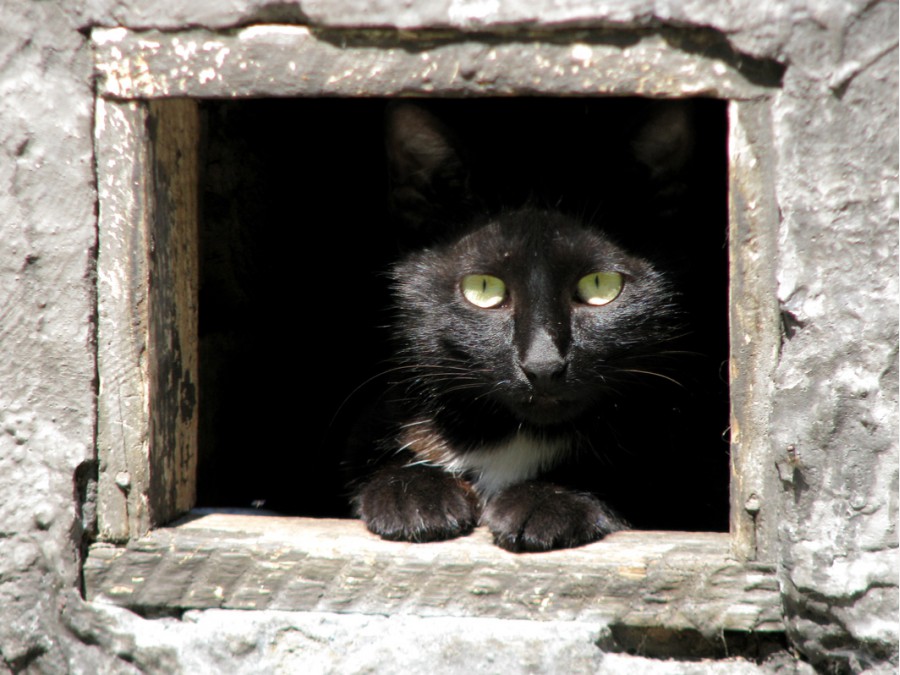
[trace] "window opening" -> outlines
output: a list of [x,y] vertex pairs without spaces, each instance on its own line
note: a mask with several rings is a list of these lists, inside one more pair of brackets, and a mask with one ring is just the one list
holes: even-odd
[[[389,343],[390,300],[385,272],[398,253],[389,210],[383,126],[386,99],[316,99],[202,101],[203,140],[200,155],[200,290],[199,311],[200,401],[198,506],[264,508],[291,515],[348,516],[337,450],[353,420],[382,389]],[[727,119],[725,102],[711,99],[686,100],[693,140],[690,160],[665,176],[634,160],[635,143],[661,103],[639,98],[503,98],[424,101],[480,159],[472,178],[509,206],[530,200],[598,221],[627,248],[670,270],[686,315],[685,335],[658,369],[667,378],[649,376],[616,402],[607,437],[597,440],[600,494],[640,529],[728,530],[728,386]]]

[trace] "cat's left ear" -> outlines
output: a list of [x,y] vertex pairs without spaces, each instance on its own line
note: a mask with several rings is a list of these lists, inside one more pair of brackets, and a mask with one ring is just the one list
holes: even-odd
[[389,105],[386,112],[386,144],[390,182],[391,209],[395,217],[405,229],[406,238],[415,239],[428,236],[431,229],[459,214],[471,200],[468,169],[458,142],[452,133],[436,115],[420,105],[404,101]]

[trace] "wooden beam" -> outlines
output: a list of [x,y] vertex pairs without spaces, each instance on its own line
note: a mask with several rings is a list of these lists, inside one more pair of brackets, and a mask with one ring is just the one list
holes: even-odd
[[149,505],[154,526],[170,522],[195,506],[198,447],[198,296],[199,278],[198,151],[200,134],[198,105],[195,100],[150,101],[149,127],[154,187],[154,215],[149,254],[150,286],[150,386],[151,416]]
[[84,569],[87,597],[141,610],[208,608],[303,610],[432,616],[487,616],[499,618],[543,620],[592,620],[619,626],[663,628],[670,631],[694,631],[713,639],[724,631],[782,632],[781,608],[777,582],[772,567],[739,563],[730,556],[729,536],[715,533],[621,532],[597,543],[576,549],[534,554],[512,554],[495,547],[483,527],[470,536],[447,542],[416,544],[383,541],[367,532],[360,521],[197,513],[171,527],[159,529],[121,548],[102,543],[92,547]]
[[729,145],[730,347],[731,445],[731,525],[735,555],[742,559],[772,561],[775,555],[780,489],[769,434],[774,373],[780,348],[780,323],[773,263],[777,255],[776,237],[778,213],[774,192],[774,154],[768,104],[764,102],[732,102],[729,106]]
[[98,460],[98,523],[100,540],[122,542],[142,535],[193,507],[196,479],[197,321],[197,147],[199,136],[197,105],[194,101],[136,102],[119,103],[98,98],[96,136],[99,202],[98,299]]
[[463,39],[452,33],[399,33],[395,31],[322,31],[303,26],[256,25],[227,34],[198,30],[167,33],[157,31],[133,32],[123,28],[94,30],[93,35],[99,95],[114,98],[278,96],[385,96],[408,95],[475,96],[520,95],[591,96],[624,95],[656,97],[704,96],[748,100],[766,96],[780,84],[780,70],[760,66],[744,55],[734,54],[696,33],[688,45],[686,35],[674,32],[557,31],[478,39]]
[[149,145],[145,130],[148,116],[146,106],[138,102],[120,103],[97,99],[95,136],[99,200],[98,289],[98,366],[99,384],[98,407],[98,531],[100,540],[122,542],[149,531],[151,524],[147,496],[149,481],[149,388],[148,339],[149,335],[147,242],[150,225],[152,192],[150,182],[141,179],[150,175]]

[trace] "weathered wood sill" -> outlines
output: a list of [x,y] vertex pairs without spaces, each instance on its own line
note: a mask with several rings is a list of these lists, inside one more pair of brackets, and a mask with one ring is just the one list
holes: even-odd
[[778,585],[770,567],[737,562],[730,555],[728,534],[626,531],[580,549],[534,554],[512,554],[494,547],[485,529],[455,541],[423,544],[385,542],[368,533],[359,521],[195,513],[169,527],[160,528],[122,548],[103,543],[92,546],[84,570],[87,598],[141,610],[208,608],[300,610],[429,616],[490,617],[514,619],[597,621],[625,628],[654,628],[722,635],[729,632],[772,633],[783,631]]

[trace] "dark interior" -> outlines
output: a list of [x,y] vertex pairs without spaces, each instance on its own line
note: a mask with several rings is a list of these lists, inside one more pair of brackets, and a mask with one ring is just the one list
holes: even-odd
[[[348,516],[346,494],[339,472],[341,440],[366,400],[378,395],[379,374],[387,368],[390,311],[385,272],[399,253],[388,209],[388,182],[384,148],[384,99],[288,99],[204,102],[201,153],[200,428],[199,507],[261,508],[295,516]],[[726,531],[728,524],[728,315],[726,106],[722,101],[696,100],[691,103],[696,142],[692,160],[677,177],[658,186],[631,158],[634,139],[654,103],[641,99],[481,99],[431,101],[433,107],[459,135],[486,157],[478,175],[490,183],[490,191],[505,202],[541,201],[602,222],[623,245],[667,268],[676,280],[690,323],[683,356],[674,368],[678,386],[661,383],[662,395],[641,395],[621,402],[623,423],[611,431],[616,441],[608,453],[608,499],[642,529]]]

